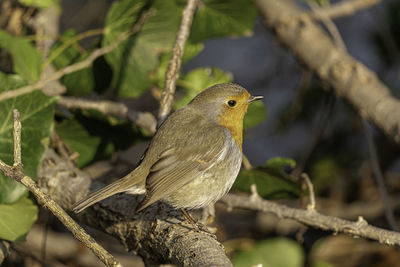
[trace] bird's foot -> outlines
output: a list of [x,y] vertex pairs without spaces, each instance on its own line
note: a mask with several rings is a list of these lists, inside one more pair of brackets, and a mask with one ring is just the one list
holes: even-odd
[[215,234],[214,233],[216,232],[216,228],[210,228],[205,225],[201,223],[196,221],[185,209],[181,209],[181,211],[184,217],[186,222],[190,223],[193,227],[194,228],[198,231],[204,232],[208,234],[214,238],[216,238]]

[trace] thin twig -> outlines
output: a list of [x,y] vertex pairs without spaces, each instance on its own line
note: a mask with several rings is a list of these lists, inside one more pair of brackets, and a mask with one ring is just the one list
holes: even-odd
[[306,185],[309,192],[309,196],[310,202],[307,206],[307,210],[311,211],[315,211],[315,207],[316,205],[314,189],[313,185],[307,173],[302,173],[300,177],[304,180]]
[[386,218],[391,229],[395,231],[399,231],[398,225],[397,225],[392,206],[389,200],[388,194],[383,175],[382,171],[379,165],[377,152],[375,144],[372,135],[371,130],[367,123],[365,119],[363,119],[364,128],[364,132],[367,140],[370,157],[372,167],[374,174],[375,179],[378,187],[379,193],[382,199],[383,204]]
[[102,247],[89,235],[52,199],[46,194],[42,192],[38,186],[30,177],[26,176],[22,167],[21,158],[21,137],[20,139],[21,131],[21,126],[19,112],[15,109],[13,110],[14,118],[14,128],[13,132],[14,136],[14,153],[15,157],[13,166],[9,166],[0,160],[0,168],[4,173],[6,175],[23,184],[28,190],[34,194],[39,203],[50,210],[72,233],[75,237],[87,246],[102,262],[108,266],[122,266],[113,256]]
[[351,0],[349,1],[340,1],[339,3],[335,4],[329,6],[324,8],[320,8],[317,10],[313,10],[310,14],[313,18],[317,19],[321,19],[325,17],[329,17],[331,19],[347,16],[353,15],[355,13],[360,10],[366,9],[381,2],[383,0]]
[[21,152],[21,127],[20,116],[19,112],[15,109],[13,110],[14,122],[14,136],[13,134],[14,140],[14,160],[13,167],[22,167]]
[[173,49],[172,53],[165,76],[165,86],[161,98],[160,103],[160,107],[158,115],[159,125],[167,117],[171,110],[173,105],[176,82],[178,78],[183,56],[185,44],[188,38],[190,33],[190,29],[192,22],[197,2],[197,0],[187,0],[187,3],[183,11],[180,26],[175,43]]
[[92,29],[79,34],[76,36],[72,38],[68,39],[64,42],[56,49],[52,52],[49,56],[42,64],[42,68],[46,67],[48,65],[64,51],[69,47],[74,44],[83,39],[89,37],[96,35],[100,35],[104,33],[104,29],[102,28],[100,29]]
[[250,161],[249,160],[245,155],[246,154],[242,154],[242,157],[243,161],[242,159],[243,166],[245,169],[246,170],[251,170],[253,167]]
[[142,112],[130,109],[125,104],[106,100],[97,100],[72,97],[62,96],[64,97],[60,97],[57,103],[60,106],[70,109],[94,109],[106,114],[129,120],[139,126],[145,129],[153,134],[155,131],[157,122],[153,114],[149,112]]
[[[338,48],[345,52],[347,51],[346,47],[342,38],[339,31],[336,26],[331,19],[331,18],[326,15],[327,14],[322,12],[320,13],[319,14],[319,18],[326,27],[333,39],[333,40]],[[322,9],[316,3],[312,2],[308,2],[309,5],[313,12],[317,13]]]
[[279,204],[258,198],[228,194],[220,200],[227,205],[229,209],[236,208],[241,208],[271,213],[282,219],[292,219],[304,224],[307,225],[336,233],[343,233],[355,236],[372,239],[384,244],[395,245],[400,246],[400,233],[375,227],[370,225],[360,216],[357,222],[342,219],[337,217],[324,215],[317,212],[309,212],[308,210],[289,207],[285,205]]
[[120,34],[110,45],[99,48],[95,50],[84,60],[71,65],[65,67],[55,72],[49,77],[44,78],[33,84],[21,87],[17,89],[3,92],[0,96],[0,102],[10,98],[13,98],[36,90],[42,87],[50,82],[57,80],[68,74],[75,72],[88,67],[98,58],[114,50],[120,44],[132,35],[139,31],[144,23],[147,19],[152,13],[150,10],[149,12],[145,12],[139,20],[131,30]]

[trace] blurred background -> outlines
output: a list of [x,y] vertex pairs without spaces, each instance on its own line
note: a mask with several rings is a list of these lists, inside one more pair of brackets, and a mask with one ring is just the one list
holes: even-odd
[[[262,197],[295,207],[306,208],[308,192],[296,177],[296,173],[307,172],[314,185],[318,212],[351,220],[363,216],[370,224],[387,229],[392,229],[387,220],[382,196],[379,191],[371,163],[371,152],[368,148],[367,132],[371,132],[377,151],[377,156],[372,155],[381,168],[387,190],[387,199],[397,223],[399,216],[400,169],[399,146],[372,125],[364,125],[357,112],[343,100],[335,96],[331,89],[295,59],[291,53],[280,45],[272,33],[265,28],[253,2],[239,0],[199,1],[211,10],[216,9],[221,13],[204,11],[211,24],[221,20],[220,30],[200,22],[194,21],[177,90],[175,108],[182,106],[201,90],[214,83],[233,81],[247,88],[252,94],[264,96],[263,103],[248,111],[243,150],[251,165],[242,171],[232,191],[238,193],[249,192],[251,184],[255,183]],[[100,58],[89,68],[64,77],[60,82],[67,88],[63,95],[95,99],[109,99],[122,102],[135,110],[156,114],[165,71],[184,1],[122,1],[100,0],[63,0],[58,3],[55,27],[58,32],[49,53],[53,65],[58,69],[83,59],[94,49],[110,43],[117,35],[130,27],[113,28],[118,17],[124,14],[117,10],[124,4],[139,5],[138,9],[153,5],[163,12],[169,10],[173,19],[160,17],[158,22],[165,20],[165,27],[151,33],[152,27],[142,29],[150,32],[137,37],[134,50],[129,54],[123,67],[118,63],[125,58],[121,51]],[[215,223],[218,238],[224,245],[235,266],[311,266],[315,267],[342,266],[400,266],[400,255],[397,248],[362,239],[311,228],[290,220],[281,220],[272,215],[242,210],[227,211],[225,205],[217,204]],[[54,129],[69,149],[75,163],[94,178],[103,179],[106,183],[125,174],[136,165],[151,137],[151,133],[124,120],[118,120],[91,110],[69,109],[62,106],[56,106]],[[336,25],[350,55],[375,72],[396,97],[400,96],[400,0],[382,0],[373,6],[334,20]],[[49,212],[41,209],[38,219],[27,236],[27,241],[12,243],[9,256],[1,266],[96,266],[100,264],[92,253],[76,241]],[[30,23],[44,8],[33,5],[34,1],[0,0],[0,28],[12,35],[29,37],[36,34],[35,29]],[[125,251],[116,240],[94,229],[89,228],[90,233],[126,266],[142,266],[141,259]],[[14,73],[8,50],[3,46],[0,55],[0,70],[5,73]],[[308,10],[310,2],[326,8],[342,1],[311,1],[295,1],[301,7]],[[151,47],[153,55],[148,57],[146,46]],[[83,38],[78,34],[90,32]],[[179,6],[173,15],[171,9]],[[69,42],[64,50],[58,49]]]

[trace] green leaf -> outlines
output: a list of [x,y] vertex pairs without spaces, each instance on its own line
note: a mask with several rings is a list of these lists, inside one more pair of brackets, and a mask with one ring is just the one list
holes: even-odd
[[23,79],[20,75],[12,74],[6,74],[0,71],[0,93],[5,91],[15,89],[26,85],[27,83],[27,81]]
[[[166,73],[169,62],[172,52],[168,52],[161,55],[160,59],[160,63],[158,67],[156,69],[155,75],[153,75],[153,83],[156,83],[159,88],[163,88],[164,87],[165,79],[165,73]],[[187,62],[199,54],[204,48],[204,44],[202,43],[192,44],[192,43],[188,41],[185,46],[184,55],[183,53],[182,62],[183,64]]]
[[200,42],[213,37],[232,36],[240,36],[244,35],[248,36],[252,34],[252,30],[257,14],[257,10],[253,2],[254,1],[242,0],[206,0],[202,1],[194,18],[191,30],[190,40],[194,42]]
[[270,198],[274,198],[295,197],[299,196],[301,192],[300,185],[290,180],[283,175],[279,175],[267,168],[260,167],[255,169],[250,170],[246,170],[242,169],[239,174],[232,188],[236,190],[247,192],[251,192],[250,188],[252,184],[256,184],[258,192],[261,197]]
[[30,82],[34,82],[38,80],[40,76],[41,68],[41,64],[42,56],[36,49],[26,38],[20,37],[15,37],[0,29],[0,47],[10,53],[12,57],[13,63],[13,68],[16,73],[20,75],[25,79]]
[[220,83],[224,83],[232,81],[232,74],[224,71],[218,68],[199,68],[189,72],[182,79],[178,81],[178,85],[179,85],[183,88],[185,92],[185,96],[179,99],[173,104],[176,109],[185,105],[199,93],[205,89],[211,86]]
[[104,143],[100,135],[91,134],[87,128],[76,120],[70,119],[72,120],[65,120],[61,123],[56,126],[56,131],[61,137],[69,146],[72,150],[79,153],[78,162],[78,167],[83,167],[94,161],[95,159],[104,158],[110,155],[114,151],[114,147],[110,142]]
[[[63,33],[61,38],[62,42],[60,41],[55,44],[52,49],[51,57],[55,57],[53,62],[55,66],[59,69],[78,62],[85,60],[90,53],[91,52],[86,52],[81,54],[76,47],[71,45],[78,43],[77,36],[77,32],[73,30],[68,30]],[[93,92],[95,85],[93,70],[93,64],[91,66],[83,69],[64,76],[61,80],[63,84],[67,87],[68,94],[75,96],[85,96],[89,95]]]
[[59,0],[19,0],[19,1],[22,5],[35,7],[38,8],[42,9],[47,8],[54,5],[55,6],[56,6],[60,11],[61,7]]
[[132,127],[131,123],[124,121],[116,120],[99,112],[91,110],[83,111],[83,114],[77,113],[73,118],[64,120],[60,123],[56,125],[56,131],[61,137],[70,147],[74,151],[79,153],[78,162],[78,167],[83,167],[98,160],[109,158],[115,150],[119,150],[126,149],[132,146],[134,143],[143,141],[143,137],[139,132],[136,127]]
[[267,116],[267,112],[263,102],[261,101],[255,101],[249,105],[243,124],[245,130],[256,126],[260,124],[265,120]]
[[166,1],[164,0],[155,0],[150,7],[145,7],[146,1],[128,0],[123,0],[113,4],[106,18],[106,31],[103,40],[102,47],[111,44],[120,34],[129,30],[135,25],[145,8],[150,8],[155,13],[148,18],[144,24],[140,32],[120,44],[118,48],[105,56],[113,71],[113,79],[111,85],[117,95],[121,97],[139,97],[146,90],[150,87],[151,83],[149,73],[157,67],[159,54],[170,50],[175,39],[179,24],[182,7],[182,3],[177,0]]
[[204,48],[204,44],[202,43],[193,43],[188,40],[186,43],[184,53],[182,58],[182,62],[183,64],[186,63],[198,55]]
[[305,257],[304,252],[301,246],[296,242],[290,239],[286,238],[273,238],[266,240],[259,242],[249,250],[238,253],[233,259],[232,262],[235,267],[261,266],[282,267],[299,267],[304,266]]
[[31,199],[27,198],[23,198],[18,201],[12,204],[0,204],[0,239],[8,240],[12,242],[17,241],[23,241],[26,235],[29,231],[31,227],[36,220],[38,215],[38,209]]
[[[21,146],[22,160],[25,172],[29,176],[33,179],[36,179],[37,169],[44,154],[44,147],[42,142],[45,138],[49,138],[54,118],[54,112],[55,98],[49,97],[45,95],[40,91],[34,91],[34,92],[9,99],[0,102],[0,116],[3,120],[0,120],[0,158],[6,163],[12,165],[13,159],[13,117],[12,112],[15,108],[19,110],[22,127]],[[22,185],[0,172],[0,203],[12,203],[19,199],[27,190]],[[22,81],[15,76],[0,75],[3,81],[8,80],[3,84],[9,84],[12,89],[14,86]]]

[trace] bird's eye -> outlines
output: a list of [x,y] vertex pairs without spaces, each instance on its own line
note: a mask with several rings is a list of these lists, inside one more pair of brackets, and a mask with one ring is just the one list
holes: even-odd
[[230,100],[227,102],[230,107],[234,107],[236,105],[236,101],[234,100]]

